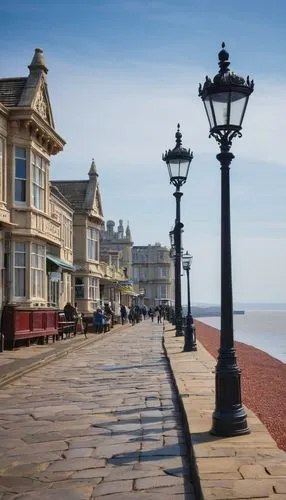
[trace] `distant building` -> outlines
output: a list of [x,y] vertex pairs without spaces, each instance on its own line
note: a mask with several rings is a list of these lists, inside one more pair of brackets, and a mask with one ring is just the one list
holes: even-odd
[[132,276],[132,249],[133,243],[129,223],[127,223],[126,230],[124,230],[123,221],[121,218],[116,232],[114,229],[116,223],[112,220],[108,220],[106,224],[106,230],[102,230],[100,234],[101,240],[101,250],[102,258],[118,258],[119,260],[119,266],[125,270],[126,275],[126,279],[130,279]]
[[101,241],[101,253],[102,259],[109,263],[118,262],[119,267],[124,270],[125,276],[123,281],[118,281],[115,286],[120,293],[120,299],[121,303],[130,306],[133,304],[140,292],[133,286],[132,275],[132,249],[133,243],[129,223],[127,223],[126,230],[124,228],[122,219],[120,219],[116,232],[114,229],[116,223],[112,220],[108,220],[106,224],[106,230],[102,230],[100,235]]
[[159,243],[155,243],[155,245],[141,246],[133,246],[132,251],[132,259],[133,277],[134,285],[138,286],[140,294],[144,297],[144,303],[148,306],[155,306],[161,304],[173,304],[174,300],[174,267],[172,259],[170,257],[170,252],[168,248],[163,246]]

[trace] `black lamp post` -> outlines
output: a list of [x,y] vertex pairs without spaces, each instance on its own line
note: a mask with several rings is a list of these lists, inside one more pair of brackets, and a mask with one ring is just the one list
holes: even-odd
[[212,135],[219,144],[220,153],[216,156],[221,165],[221,325],[220,346],[216,369],[216,406],[213,415],[211,434],[226,436],[231,436],[249,433],[246,414],[242,405],[241,396],[240,372],[236,359],[233,331],[233,309],[231,263],[230,199],[229,178],[229,168],[234,156],[230,151],[233,138],[237,136],[241,137],[242,124],[250,94],[253,92],[254,84],[247,76],[246,80],[229,70],[229,56],[223,42],[222,49],[218,54],[220,71],[212,80],[207,76],[203,86],[199,85],[199,95],[203,100],[210,127],[210,138]]
[[181,222],[180,209],[180,202],[183,194],[180,190],[181,186],[186,182],[188,175],[190,164],[193,158],[193,153],[182,146],[182,135],[180,131],[180,124],[178,124],[177,131],[175,135],[176,139],[176,144],[174,149],[166,151],[162,156],[163,161],[166,162],[170,178],[170,183],[176,187],[176,191],[173,193],[176,199],[176,217],[174,230],[175,262],[175,305],[176,327],[176,336],[183,336],[182,310],[181,299],[181,233],[183,226]]
[[188,308],[186,322],[185,333],[184,352],[191,351],[197,351],[196,338],[196,332],[191,311],[190,287],[190,271],[193,258],[187,251],[182,257],[182,262],[183,268],[186,272],[187,278],[187,290]]
[[[169,232],[170,244],[170,257],[174,264],[174,276],[175,274],[175,245],[174,230],[172,230]],[[171,323],[175,326],[176,322],[175,321],[175,317],[173,305],[171,307],[171,312],[170,319]]]

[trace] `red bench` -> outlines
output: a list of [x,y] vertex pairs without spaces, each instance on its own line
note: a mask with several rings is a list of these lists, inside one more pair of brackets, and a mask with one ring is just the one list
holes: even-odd
[[53,308],[25,308],[12,305],[8,305],[3,308],[1,323],[1,327],[2,335],[4,335],[4,345],[5,349],[13,349],[17,342],[23,341],[28,347],[31,340],[36,340],[40,343],[46,343],[51,336],[54,343],[58,332],[58,310]]

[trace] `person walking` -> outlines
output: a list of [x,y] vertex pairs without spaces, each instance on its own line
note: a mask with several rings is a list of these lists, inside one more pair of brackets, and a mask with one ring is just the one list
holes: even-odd
[[88,329],[88,320],[85,316],[84,313],[81,314],[82,318],[83,332],[85,336],[85,339],[88,339],[87,335]]
[[127,313],[126,306],[122,304],[120,309],[121,319],[122,325],[124,324],[127,316]]
[[101,309],[99,307],[94,314],[93,320],[93,324],[95,327],[95,332],[98,333],[102,333],[104,328],[104,315]]

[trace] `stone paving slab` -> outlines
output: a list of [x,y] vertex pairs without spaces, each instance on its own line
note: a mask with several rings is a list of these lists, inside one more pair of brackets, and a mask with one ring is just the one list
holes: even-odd
[[122,325],[116,325],[108,332],[100,334],[89,333],[86,340],[82,334],[78,334],[74,337],[64,339],[56,342],[43,345],[39,345],[33,344],[28,347],[24,346],[18,347],[13,350],[6,350],[0,353],[0,387],[12,382],[14,380],[29,372],[68,354],[70,352],[77,349],[111,335],[116,332],[122,329]]
[[224,438],[213,436],[209,433],[212,421],[212,414],[215,404],[215,360],[198,341],[198,352],[183,352],[184,338],[175,336],[175,331],[169,323],[165,322],[164,346],[175,381],[184,415],[186,428],[189,435],[190,452],[194,467],[197,471],[199,479],[195,486],[197,497],[206,500],[250,500],[257,499],[286,500],[286,453],[279,449],[268,431],[252,411],[246,408],[251,433],[247,435]]
[[0,500],[89,500],[101,498],[107,500],[129,498],[148,500],[164,499],[195,500],[184,433],[182,416],[168,364],[162,348],[163,328],[147,320],[133,327],[128,325],[99,342],[86,343],[77,351],[72,350],[65,356],[26,374],[0,389]]

